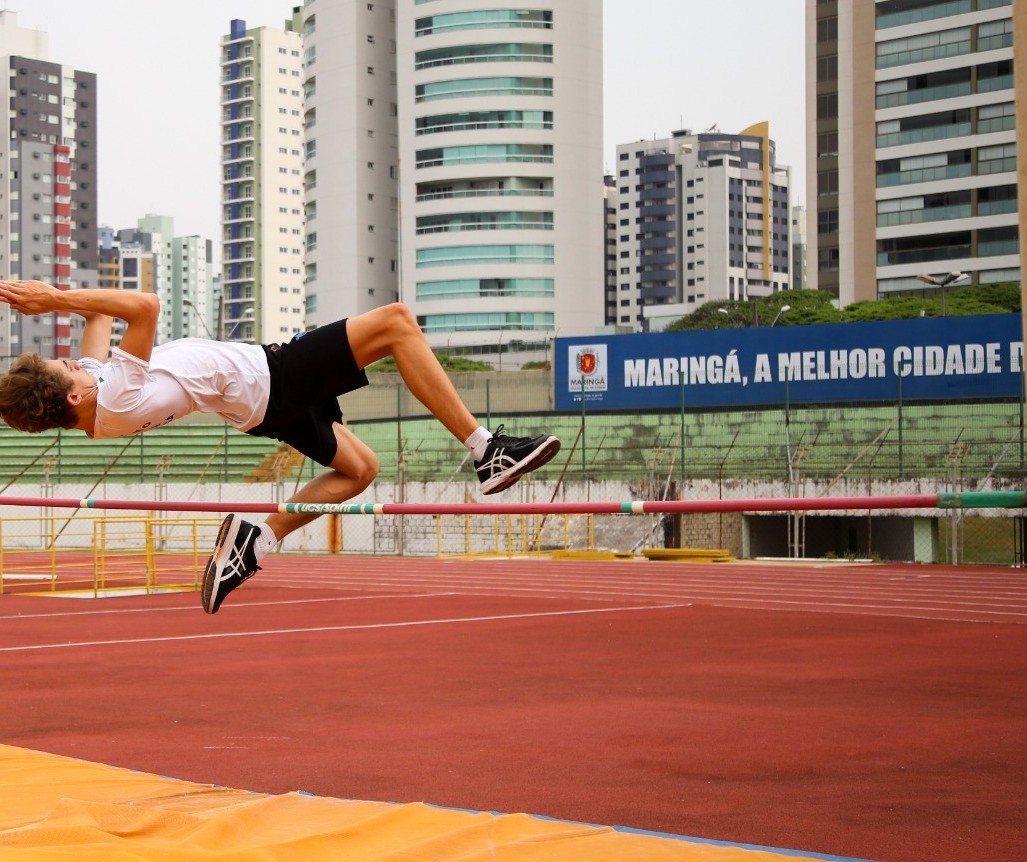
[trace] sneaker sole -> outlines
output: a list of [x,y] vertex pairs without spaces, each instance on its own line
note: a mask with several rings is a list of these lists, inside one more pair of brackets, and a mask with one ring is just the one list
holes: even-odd
[[215,549],[208,561],[205,570],[202,585],[202,602],[204,611],[209,614],[216,613],[216,607],[212,610],[212,604],[220,586],[221,580],[217,573],[217,565],[220,561],[219,557],[224,549],[233,547],[241,522],[234,515],[228,514],[222,523],[215,542]]
[[517,482],[524,474],[544,465],[554,457],[559,452],[561,445],[558,438],[550,436],[526,457],[503,473],[493,477],[481,484],[481,492],[485,495],[495,494],[505,490]]

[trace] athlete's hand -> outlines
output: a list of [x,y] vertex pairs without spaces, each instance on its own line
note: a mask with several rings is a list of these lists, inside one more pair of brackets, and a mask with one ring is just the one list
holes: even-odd
[[41,281],[25,280],[16,280],[12,281],[0,281],[0,301],[5,302],[14,309],[24,314],[39,314],[56,310],[60,307],[59,303],[60,293],[55,287]]

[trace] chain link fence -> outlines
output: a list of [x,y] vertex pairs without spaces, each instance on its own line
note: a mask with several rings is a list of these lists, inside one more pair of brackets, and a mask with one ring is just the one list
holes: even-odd
[[[626,413],[553,412],[552,381],[548,371],[453,374],[462,397],[485,426],[519,435],[557,433],[564,445],[557,458],[501,496],[504,503],[678,499],[703,500],[885,495],[1023,489],[1026,471],[1024,400],[905,403],[899,389],[893,402],[828,406],[787,404],[768,409],[702,411],[688,406],[685,392],[679,411]],[[393,554],[535,553],[561,548],[631,554],[648,547],[723,549],[738,557],[881,559],[945,563],[1022,565],[1024,557],[1024,522],[1021,510],[869,510],[822,513],[749,513],[528,519],[353,516],[321,519],[285,540],[285,549]],[[74,431],[30,436],[0,428],[0,488],[5,495],[193,501],[281,502],[323,469],[288,449],[200,418],[124,440],[91,441]],[[371,374],[371,386],[342,398],[349,427],[379,455],[380,475],[361,501],[424,503],[479,501],[471,456],[409,393],[397,375]],[[6,530],[4,542],[17,542],[16,534]]]

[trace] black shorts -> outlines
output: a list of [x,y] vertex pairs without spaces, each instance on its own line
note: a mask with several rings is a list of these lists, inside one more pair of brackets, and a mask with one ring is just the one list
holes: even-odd
[[270,389],[268,405],[262,422],[245,433],[277,439],[288,444],[323,466],[329,466],[336,456],[337,444],[333,424],[341,422],[342,416],[337,397],[369,384],[366,374],[357,366],[346,333],[346,319],[295,336],[288,343],[263,345],[270,371]]

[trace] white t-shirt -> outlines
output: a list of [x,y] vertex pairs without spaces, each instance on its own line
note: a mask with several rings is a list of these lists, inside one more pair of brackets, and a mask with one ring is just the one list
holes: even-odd
[[149,363],[118,348],[113,349],[109,361],[102,364],[96,359],[82,358],[79,365],[98,380],[96,420],[91,437],[104,438],[135,435],[169,423],[193,412],[218,414],[237,429],[244,431],[258,425],[263,419],[269,399],[270,383],[266,354],[261,346],[193,338],[185,338],[154,347]]

